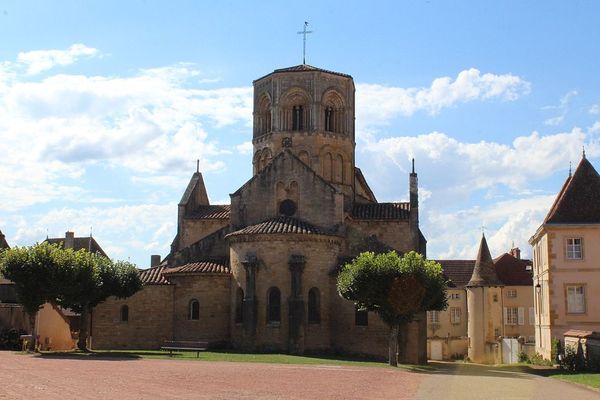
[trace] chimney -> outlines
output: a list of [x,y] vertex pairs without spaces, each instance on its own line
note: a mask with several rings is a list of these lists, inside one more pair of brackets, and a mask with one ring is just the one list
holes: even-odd
[[161,256],[159,255],[151,255],[151,263],[150,267],[154,267],[160,264],[161,258]]
[[515,258],[518,259],[520,259],[520,249],[517,247],[515,247],[511,249],[509,253],[511,255]]
[[64,248],[67,249],[73,249],[74,247],[74,232],[70,231],[68,231],[65,233],[65,237]]

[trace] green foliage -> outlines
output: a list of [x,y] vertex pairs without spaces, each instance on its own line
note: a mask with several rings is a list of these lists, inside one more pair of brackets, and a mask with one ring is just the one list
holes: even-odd
[[576,350],[571,346],[566,346],[561,362],[561,367],[566,370],[571,372],[575,372],[580,371],[583,369],[579,358]]
[[518,355],[518,362],[521,363],[531,363],[531,362],[527,353],[523,352],[519,352]]
[[551,360],[556,361],[558,356],[558,355],[562,353],[561,348],[561,341],[557,338],[552,338],[551,345]]
[[359,308],[376,312],[389,326],[411,322],[416,314],[424,311],[443,310],[447,308],[446,282],[443,276],[441,265],[433,261],[427,260],[421,255],[412,251],[400,258],[396,252],[392,251],[387,253],[376,254],[372,252],[363,252],[350,263],[345,265],[338,277],[337,286],[339,292],[343,297],[356,303]]
[[542,355],[538,353],[536,353],[530,357],[530,363],[534,365],[545,366],[551,366],[553,365],[552,361],[545,359],[544,359]]

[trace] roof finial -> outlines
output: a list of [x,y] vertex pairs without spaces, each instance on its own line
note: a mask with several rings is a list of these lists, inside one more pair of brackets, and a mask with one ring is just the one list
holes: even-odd
[[416,159],[412,158],[412,172],[414,175],[415,171],[415,160]]
[[569,165],[569,178],[571,178],[572,174],[572,163],[570,160]]
[[485,237],[485,226],[483,223],[481,227],[482,233],[482,237]]
[[306,21],[305,20],[303,31],[300,31],[296,33],[298,34],[302,34],[303,36],[303,64],[306,64],[306,35],[312,33],[312,31],[307,31],[307,27],[309,23]]
[[197,159],[197,171],[195,172],[199,173],[199,159]]
[[583,159],[586,159],[585,148],[584,144],[582,147],[583,147],[582,156]]

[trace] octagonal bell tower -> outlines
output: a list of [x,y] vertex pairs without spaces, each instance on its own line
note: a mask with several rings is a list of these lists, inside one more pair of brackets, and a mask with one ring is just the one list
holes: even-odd
[[288,149],[324,179],[346,195],[347,199],[351,199],[354,185],[355,115],[355,87],[351,75],[325,70],[303,64],[297,66],[280,69],[254,81],[253,164],[253,175],[257,174],[267,165],[274,156],[284,149]]

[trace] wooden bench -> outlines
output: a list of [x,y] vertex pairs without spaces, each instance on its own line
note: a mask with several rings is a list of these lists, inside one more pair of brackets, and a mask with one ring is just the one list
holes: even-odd
[[193,351],[197,352],[197,358],[199,358],[199,352],[207,350],[208,346],[208,342],[202,341],[164,341],[163,345],[160,349],[164,351],[169,351],[169,355],[172,356],[174,351]]

